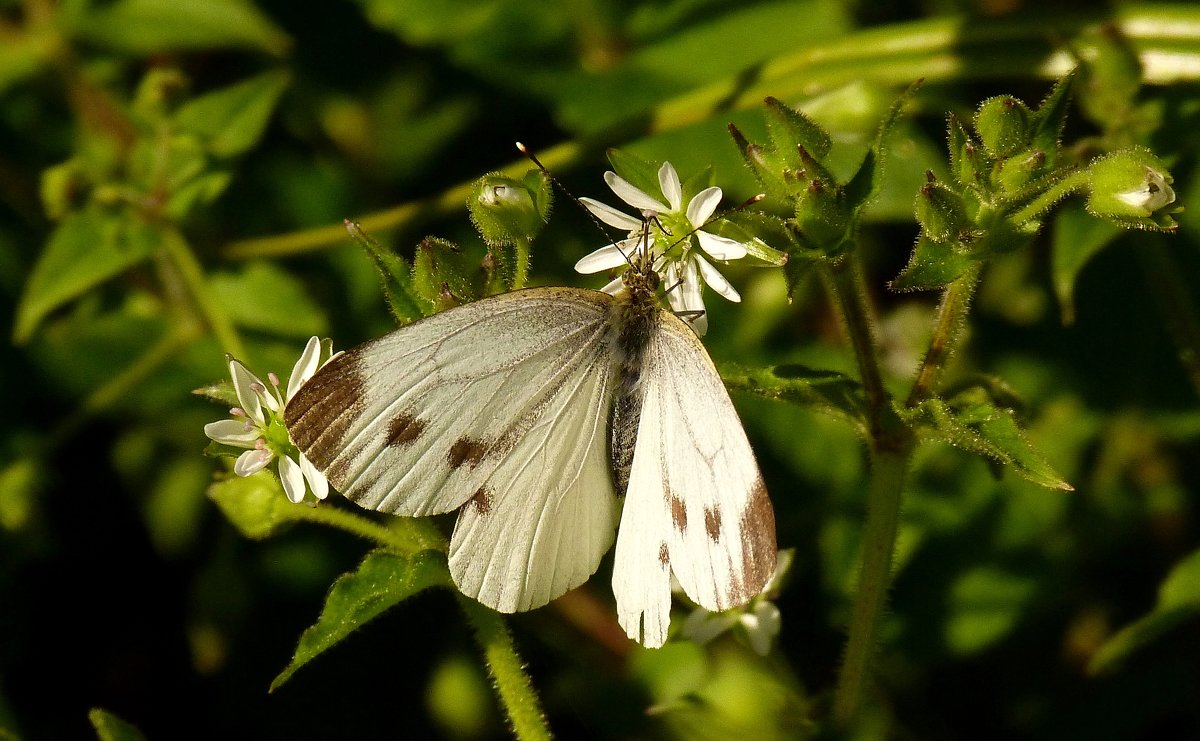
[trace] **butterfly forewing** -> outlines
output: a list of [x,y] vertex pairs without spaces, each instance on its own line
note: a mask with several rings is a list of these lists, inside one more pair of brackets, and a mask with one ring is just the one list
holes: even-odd
[[676,317],[663,311],[648,343],[641,379],[642,405],[628,491],[618,536],[613,581],[619,620],[628,633],[648,646],[660,646],[665,641],[670,605],[668,584],[673,571],[687,596],[708,610],[723,610],[742,605],[759,593],[774,569],[776,556],[774,517],[748,440],[716,369],[693,332]]
[[452,572],[464,592],[497,609],[508,611],[538,606],[588,578],[611,539],[615,504],[607,470],[605,424],[611,400],[606,324],[611,297],[591,290],[542,288],[511,293],[442,312],[334,358],[297,392],[287,406],[286,418],[293,440],[346,497],[365,507],[400,515],[426,515],[462,509],[450,551]]

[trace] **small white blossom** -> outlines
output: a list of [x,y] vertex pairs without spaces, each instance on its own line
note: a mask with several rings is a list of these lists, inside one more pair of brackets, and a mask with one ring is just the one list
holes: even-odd
[[1122,202],[1134,208],[1143,209],[1148,213],[1152,213],[1174,202],[1176,197],[1173,189],[1167,182],[1163,175],[1153,169],[1145,167],[1145,184],[1138,188],[1116,194],[1116,198]]
[[289,378],[285,396],[281,392],[278,378],[272,373],[268,375],[270,386],[265,384],[238,360],[230,358],[228,362],[233,384],[240,407],[230,409],[231,418],[207,424],[204,428],[205,435],[218,443],[246,449],[234,463],[234,474],[244,477],[258,472],[277,459],[279,478],[290,501],[297,503],[303,501],[309,491],[318,500],[326,499],[329,489],[327,480],[292,443],[283,420],[283,410],[287,402],[305,382],[313,376],[320,366],[321,342],[315,335],[309,340],[303,353],[296,363]]
[[[657,173],[663,201],[646,193],[611,171],[605,173],[605,181],[617,196],[640,212],[641,217],[633,217],[594,199],[580,198],[581,202],[600,220],[629,234],[628,238],[607,245],[582,258],[574,267],[578,272],[588,274],[614,269],[628,264],[629,258],[640,246],[651,247],[660,239],[668,242],[668,247],[655,263],[655,268],[662,272],[669,302],[673,310],[684,317],[699,335],[703,336],[707,328],[707,319],[703,304],[701,280],[723,297],[734,302],[742,300],[737,291],[701,253],[717,260],[725,261],[743,258],[749,249],[746,244],[705,230],[723,195],[721,187],[709,187],[694,196],[684,208],[682,201],[682,184],[671,162],[665,162]],[[614,293],[620,290],[622,282],[618,279],[605,286],[604,291]]]
[[744,631],[752,649],[761,656],[766,656],[781,628],[781,612],[772,600],[779,594],[783,579],[791,566],[794,552],[790,549],[778,552],[776,569],[759,594],[743,607],[722,612],[711,612],[700,607],[695,608],[685,621],[682,631],[683,636],[697,643],[704,644],[736,626],[740,626]]

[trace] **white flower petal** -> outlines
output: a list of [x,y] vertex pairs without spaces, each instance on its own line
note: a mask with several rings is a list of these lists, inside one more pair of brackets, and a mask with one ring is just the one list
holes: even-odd
[[680,211],[682,200],[681,182],[676,170],[670,162],[665,161],[658,172],[659,185],[670,207],[671,213]]
[[790,548],[777,551],[777,563],[774,571],[762,590],[762,594],[769,595],[778,590],[791,567],[794,559],[795,550]]
[[256,449],[248,450],[241,454],[235,462],[234,469],[235,474],[241,477],[249,476],[259,471],[269,464],[274,455],[269,448]]
[[669,261],[662,271],[662,284],[667,298],[673,312],[678,313],[685,310],[685,308],[679,269],[680,261]]
[[735,240],[702,231],[697,231],[696,235],[703,250],[714,259],[723,260],[735,260],[746,256],[747,252],[746,245]]
[[260,424],[265,423],[265,418],[262,411],[261,395],[253,390],[251,386],[256,383],[265,387],[265,385],[239,361],[232,358],[229,362],[230,373],[238,400],[241,408],[249,417]]
[[686,214],[689,222],[692,226],[698,228],[704,226],[715,211],[723,195],[722,188],[713,185],[701,192],[691,199],[688,205]]
[[700,274],[706,284],[723,297],[732,302],[740,302],[741,298],[738,292],[721,273],[699,254],[694,254],[693,258],[698,265]]
[[682,285],[677,289],[680,293],[684,312],[688,312],[684,318],[701,338],[706,334],[708,322],[702,296],[702,289],[695,260],[688,260],[684,266]]
[[781,612],[775,604],[766,599],[755,604],[752,612],[741,615],[740,620],[747,633],[751,646],[755,652],[762,656],[766,656],[770,650],[771,644],[780,631],[781,623]]
[[602,202],[587,197],[583,197],[579,199],[589,211],[603,222],[627,232],[641,229],[643,223],[641,219],[624,213]]
[[623,278],[619,276],[611,281],[600,290],[610,295],[616,296],[624,289]]
[[329,486],[328,481],[324,475],[315,467],[303,453],[300,453],[299,465],[304,477],[317,499],[323,500],[328,496]]
[[647,194],[612,171],[607,171],[604,176],[605,181],[617,196],[627,203],[640,211],[649,210],[658,213],[669,213],[672,209]]
[[605,246],[583,257],[575,264],[574,269],[578,272],[584,274],[591,274],[629,265],[629,253],[628,248],[624,246],[628,239],[623,241]]
[[204,433],[211,439],[219,443],[246,448],[253,448],[255,443],[261,436],[261,431],[256,427],[246,430],[246,420],[232,419],[226,419],[204,425]]
[[279,457],[279,476],[288,499],[294,503],[300,503],[304,498],[306,489],[304,477],[300,467],[291,457],[285,455]]
[[316,336],[312,336],[308,342],[302,354],[296,363],[289,378],[286,397],[289,401],[295,393],[306,381],[310,379],[319,367],[321,344],[320,339]]

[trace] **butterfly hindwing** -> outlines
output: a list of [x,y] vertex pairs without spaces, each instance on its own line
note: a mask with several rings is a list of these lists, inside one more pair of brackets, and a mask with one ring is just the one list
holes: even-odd
[[628,490],[617,541],[613,580],[619,620],[629,635],[652,648],[665,642],[670,606],[670,578],[672,571],[688,597],[707,610],[724,610],[746,603],[762,589],[775,567],[776,549],[773,513],[745,432],[716,369],[694,333],[676,316],[662,311],[646,349],[641,378],[642,406]]
[[461,510],[450,552],[452,574],[464,592],[497,609],[508,611],[539,606],[588,578],[612,538],[615,503],[607,467],[605,426],[611,397],[606,325],[610,297],[595,291],[543,287],[506,294],[442,312],[335,357],[298,391],[287,406],[286,419],[294,442],[346,497],[366,508],[394,514],[418,516]]

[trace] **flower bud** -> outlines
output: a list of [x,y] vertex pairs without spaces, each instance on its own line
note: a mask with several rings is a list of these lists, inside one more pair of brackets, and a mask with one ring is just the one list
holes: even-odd
[[975,128],[987,151],[994,157],[1008,157],[1018,152],[1026,147],[1030,131],[1030,121],[1032,113],[1023,102],[1011,96],[998,96],[987,100],[980,107],[975,117]]
[[1013,193],[1021,189],[1044,171],[1047,158],[1045,152],[1038,150],[1030,150],[1018,154],[1006,159],[999,163],[998,171],[995,177],[1000,186],[1009,193]]
[[961,197],[943,184],[933,179],[930,172],[930,179],[920,190],[916,199],[916,216],[927,238],[935,242],[944,243],[956,240],[969,223]]
[[539,169],[531,172],[524,182],[495,173],[483,176],[475,183],[467,203],[472,220],[485,242],[492,246],[511,244],[518,240],[530,240],[539,233],[549,212],[549,188],[541,185],[547,178]]
[[1090,169],[1091,179],[1091,192],[1086,206],[1093,214],[1118,220],[1131,220],[1146,228],[1172,228],[1175,222],[1164,213],[1158,213],[1175,201],[1175,194],[1170,184],[1174,180],[1159,160],[1146,149],[1129,149],[1117,152],[1093,163]]

